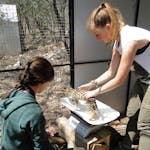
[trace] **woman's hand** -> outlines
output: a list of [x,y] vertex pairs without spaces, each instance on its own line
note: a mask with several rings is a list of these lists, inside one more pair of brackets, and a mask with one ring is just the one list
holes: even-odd
[[89,98],[96,97],[99,93],[99,88],[97,88],[97,89],[89,91],[87,91],[84,93],[83,94],[83,99],[88,100]]
[[92,86],[91,82],[90,82],[86,84],[84,84],[78,87],[79,90],[84,91],[88,91],[93,88],[93,84]]

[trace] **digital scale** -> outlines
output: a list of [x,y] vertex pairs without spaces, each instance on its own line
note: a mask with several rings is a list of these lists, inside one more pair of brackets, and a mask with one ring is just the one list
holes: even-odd
[[103,103],[98,100],[96,100],[96,102],[98,109],[100,113],[99,112],[99,117],[95,120],[90,120],[90,113],[86,105],[84,100],[79,100],[79,107],[77,110],[71,101],[68,97],[65,97],[60,99],[60,102],[65,106],[71,111],[71,115],[68,120],[68,125],[74,129],[74,131],[84,138],[97,131],[98,130],[107,123],[108,123],[114,120],[120,116],[120,113],[114,109]]
[[69,119],[68,118],[68,123],[75,131],[76,132],[80,135],[85,138],[86,137],[90,135],[90,134],[95,132],[103,126],[101,125],[92,125],[87,123],[80,118],[76,115],[72,113]]
[[71,115],[69,119],[63,116],[59,118],[58,117],[56,121],[59,128],[59,134],[66,139],[68,148],[79,147],[83,148],[85,150],[93,150],[94,144],[99,145],[103,144],[105,147],[109,147],[110,137],[111,133],[107,128],[103,127],[100,125],[94,126],[96,125],[91,125],[87,123],[79,117],[72,112],[71,111]]

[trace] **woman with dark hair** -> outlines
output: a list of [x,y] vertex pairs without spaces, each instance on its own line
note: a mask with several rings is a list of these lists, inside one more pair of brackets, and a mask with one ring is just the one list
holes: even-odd
[[140,131],[139,150],[149,150],[150,138],[150,85],[150,50],[149,46],[150,42],[150,31],[138,27],[126,25],[125,24],[121,14],[119,10],[113,7],[107,2],[101,4],[96,8],[92,12],[88,20],[87,25],[88,29],[98,40],[102,42],[106,45],[112,47],[112,55],[111,62],[107,71],[102,74],[102,75],[86,84],[80,86],[79,89],[85,91],[83,98],[88,99],[91,97],[95,97],[100,94],[108,92],[122,85],[128,76],[132,65],[134,66],[134,70],[138,79],[135,84],[132,93],[127,111],[127,116],[129,117],[129,121],[127,127],[126,134],[122,144],[115,149],[126,150],[130,150],[134,139],[137,132]]
[[24,70],[20,77],[20,81],[19,82],[14,89],[14,90],[9,93],[0,103],[0,109],[1,117],[3,118],[2,139],[1,143],[2,149],[3,150],[34,150],[32,149],[39,150],[50,150],[57,149],[56,146],[51,143],[50,143],[48,135],[45,130],[45,119],[41,108],[37,102],[35,97],[36,93],[40,93],[46,89],[49,85],[49,84],[54,78],[54,71],[52,66],[50,62],[46,59],[42,57],[36,57],[29,61],[26,66]]

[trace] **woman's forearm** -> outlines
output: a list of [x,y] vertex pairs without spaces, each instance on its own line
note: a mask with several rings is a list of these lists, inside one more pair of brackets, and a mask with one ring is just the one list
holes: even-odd
[[111,80],[114,76],[109,70],[107,71],[100,76],[94,80],[98,86],[100,86]]

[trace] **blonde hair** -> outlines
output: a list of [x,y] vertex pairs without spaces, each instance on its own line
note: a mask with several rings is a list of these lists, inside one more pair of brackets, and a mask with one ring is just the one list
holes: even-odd
[[92,32],[96,28],[103,27],[108,23],[110,23],[111,27],[110,31],[111,33],[111,37],[112,37],[110,42],[109,45],[112,45],[119,35],[119,33],[122,27],[125,24],[121,14],[119,10],[113,7],[108,3],[107,2],[105,3],[100,4],[97,8],[93,10],[87,22],[87,29]]

